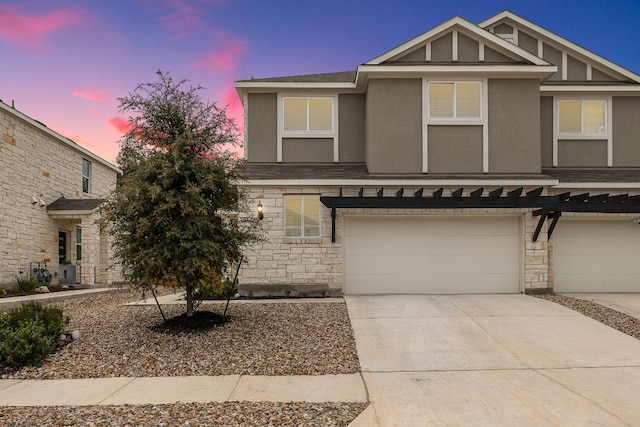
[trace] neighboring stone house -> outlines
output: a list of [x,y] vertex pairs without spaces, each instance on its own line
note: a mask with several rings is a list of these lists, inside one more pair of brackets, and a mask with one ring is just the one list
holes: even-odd
[[[120,268],[113,264],[107,231],[96,210],[110,191],[114,190],[119,169],[115,166],[5,103],[0,103],[0,283],[8,283],[21,272],[38,275],[35,270],[46,267],[52,276],[51,284],[109,284],[120,280]],[[65,266],[66,262],[71,262],[72,267]]]
[[262,207],[268,242],[250,250],[239,280],[244,292],[318,290],[333,294],[426,293],[511,293],[545,291],[640,292],[640,224],[640,76],[512,13],[503,12],[477,25],[456,17],[347,72],[237,81],[235,85],[245,109],[245,153],[248,164],[246,187],[254,204]]

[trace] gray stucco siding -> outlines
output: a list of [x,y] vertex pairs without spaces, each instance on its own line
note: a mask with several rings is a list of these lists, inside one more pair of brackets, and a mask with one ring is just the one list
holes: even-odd
[[640,97],[613,97],[612,108],[613,166],[632,166],[636,167],[640,166]]
[[370,79],[366,100],[366,160],[370,173],[422,173],[422,79]]
[[429,173],[482,173],[483,161],[483,147],[482,126],[429,125],[428,128],[428,169]]
[[277,158],[277,93],[266,93],[264,94],[248,94],[248,119],[247,138],[248,160],[254,162],[276,162]]
[[607,167],[607,141],[601,140],[558,140],[558,167]]
[[485,47],[485,62],[490,63],[511,63],[516,62],[508,57],[490,48]]
[[333,138],[283,138],[282,145],[282,158],[283,162],[298,162],[303,163],[310,162],[334,162],[333,152],[334,142]]
[[426,48],[423,46],[397,59],[395,62],[400,62],[400,63],[404,62],[413,63],[426,63]]
[[431,62],[452,62],[453,55],[452,50],[452,34],[450,33],[431,42]]
[[540,125],[541,147],[541,163],[542,167],[552,167],[553,163],[553,97],[540,97]]
[[538,48],[538,40],[535,38],[519,30],[518,35],[518,45],[522,48],[531,53],[537,56]]
[[562,52],[556,49],[545,43],[543,45],[543,59],[549,62],[557,67],[558,71],[551,76],[548,80],[557,81],[562,79]]
[[343,94],[339,96],[339,162],[365,162],[365,96],[360,94],[352,95]]
[[494,28],[494,33],[497,34],[509,34],[513,33],[513,27],[505,23],[501,23]]
[[540,116],[539,89],[539,82],[535,79],[489,79],[488,83],[489,155],[489,172],[494,173],[539,173],[541,167],[540,138],[540,127],[536,119]]
[[587,76],[586,72],[587,68],[586,64],[573,57],[569,56],[567,58],[567,79],[570,81],[587,81]]
[[592,80],[595,81],[617,81],[617,79],[597,69],[593,68],[592,71]]
[[458,37],[458,61],[461,62],[477,63],[479,60],[479,43],[459,32]]

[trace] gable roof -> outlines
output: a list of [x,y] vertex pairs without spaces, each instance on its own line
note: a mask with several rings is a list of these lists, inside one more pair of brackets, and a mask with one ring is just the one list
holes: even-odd
[[505,53],[516,60],[516,58],[533,65],[549,66],[550,64],[544,60],[513,44],[497,36],[458,16],[453,18],[390,50],[385,53],[366,62],[364,65],[379,65],[406,52],[410,51],[432,39],[450,30],[459,28],[465,30],[468,34],[473,35],[475,40],[484,42],[486,44],[499,49],[501,53]]
[[588,50],[583,47],[564,38],[536,24],[529,21],[510,11],[506,10],[478,24],[478,26],[486,29],[502,22],[508,22],[510,21],[543,37],[557,45],[570,50],[571,52],[588,59],[607,69],[627,78],[633,82],[640,83],[640,75],[636,74]]
[[74,142],[71,139],[67,138],[52,130],[42,123],[30,117],[13,107],[6,104],[0,99],[0,109],[16,117],[33,126],[56,140],[62,144],[71,148],[79,152],[83,155],[97,162],[102,164],[117,173],[121,173],[121,170],[113,164],[95,154]]

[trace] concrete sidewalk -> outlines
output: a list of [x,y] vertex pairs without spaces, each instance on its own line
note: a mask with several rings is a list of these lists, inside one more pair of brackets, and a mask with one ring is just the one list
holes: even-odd
[[368,397],[360,373],[339,375],[305,376],[253,376],[241,375],[131,378],[127,377],[84,379],[50,380],[16,380],[12,379],[0,380],[0,406],[40,406],[87,405],[159,404],[185,402],[267,401],[272,402],[368,402]]
[[604,306],[640,319],[640,293],[562,293],[561,295],[570,296],[576,298],[593,302]]
[[5,310],[19,306],[24,303],[30,301],[37,301],[43,303],[48,303],[86,296],[92,294],[110,292],[116,292],[127,288],[111,287],[95,287],[82,289],[61,291],[39,294],[0,298],[0,310]]

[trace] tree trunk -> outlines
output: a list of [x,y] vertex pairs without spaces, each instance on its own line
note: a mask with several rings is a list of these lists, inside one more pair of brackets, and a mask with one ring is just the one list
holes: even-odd
[[186,289],[186,293],[187,313],[187,317],[193,317],[194,301],[193,289],[191,286],[187,286]]

